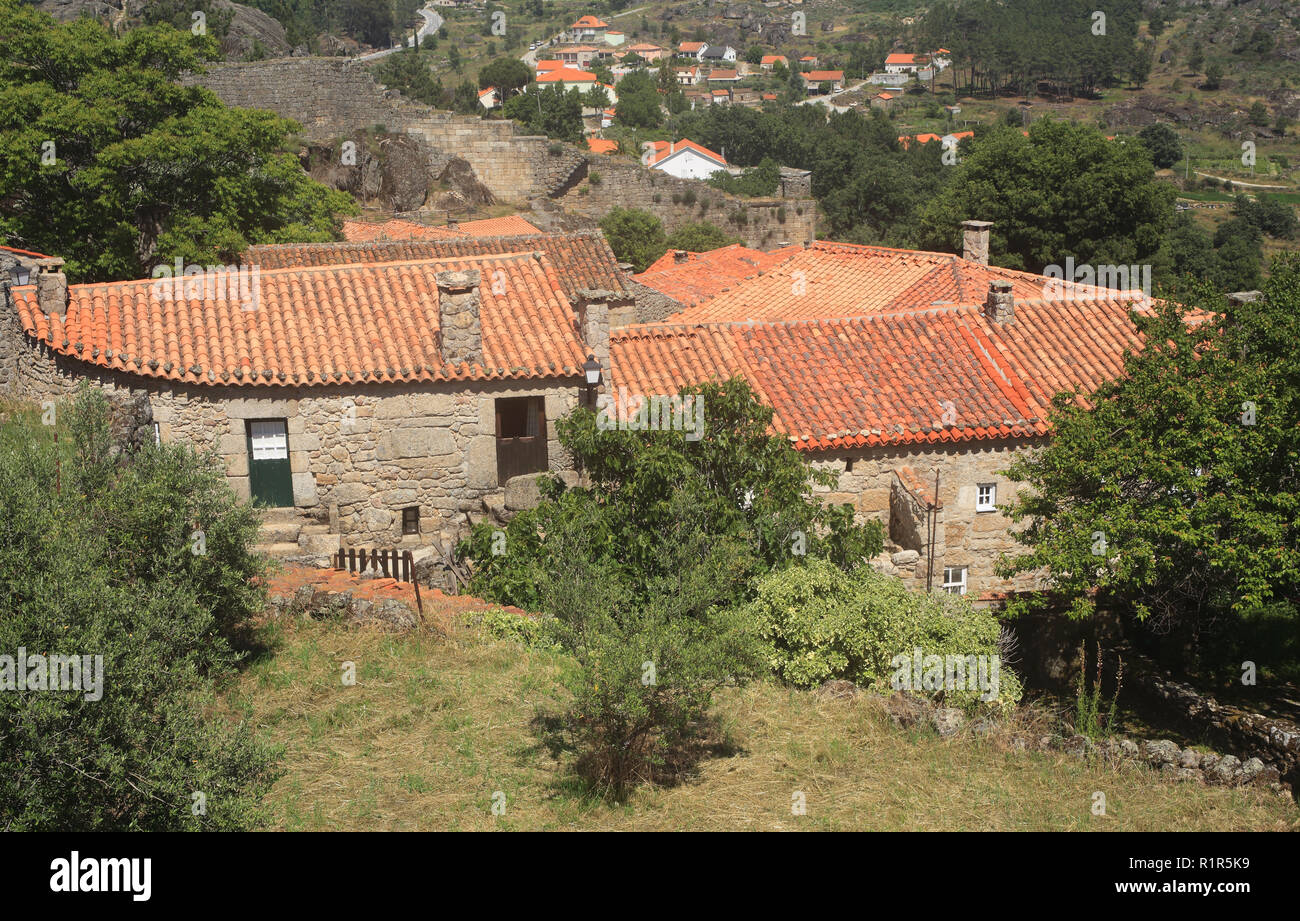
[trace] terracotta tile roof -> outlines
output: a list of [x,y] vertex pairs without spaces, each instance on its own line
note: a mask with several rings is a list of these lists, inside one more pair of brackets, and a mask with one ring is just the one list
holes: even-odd
[[[32,284],[14,290],[18,316],[24,331],[57,352],[101,367],[181,383],[256,386],[318,385],[336,383],[580,377],[586,353],[556,271],[547,260],[530,253],[261,271],[256,288],[258,299],[253,310],[221,288],[196,297],[160,297],[153,280],[70,286],[66,316],[48,315],[40,311]],[[486,282],[480,285],[483,363],[448,365],[440,356],[437,272],[478,269]]]
[[0,250],[16,254],[27,257],[45,259],[52,258],[44,254],[17,248],[6,246],[0,246]]
[[[914,140],[922,144],[929,143],[935,141],[940,141],[948,135],[940,135],[932,133],[923,133],[911,136],[899,136],[898,140],[904,148],[910,147],[910,142]],[[973,131],[965,131],[961,132],[954,132],[951,136],[959,140],[975,136]]]
[[379,241],[364,243],[267,244],[249,247],[240,259],[244,265],[260,265],[263,271],[275,269],[360,263],[460,258],[497,254],[542,252],[553,267],[567,296],[571,299],[581,289],[605,289],[626,295],[627,289],[624,273],[618,268],[618,262],[603,235],[597,231],[566,233],[540,233],[528,235],[473,237],[423,241]]
[[541,233],[540,229],[517,214],[503,217],[461,222],[456,227],[446,226],[432,226],[404,219],[393,219],[383,222],[371,222],[348,220],[343,221],[343,234],[347,242],[365,242],[381,240],[435,240],[482,236],[497,236]]
[[994,325],[977,304],[890,312],[855,318],[784,322],[637,325],[615,330],[611,338],[612,384],[639,395],[675,394],[684,385],[741,375],[775,411],[773,430],[786,435],[801,450],[1040,437],[1048,433],[1047,411],[1054,393],[1068,389],[1088,390],[1122,372],[1122,355],[1139,341],[1130,317],[1133,301],[1106,298],[1016,302],[1013,322]]
[[818,83],[823,82],[842,82],[844,78],[843,70],[827,70],[825,71],[811,71],[807,72],[802,75],[805,81]]
[[671,250],[640,274],[633,276],[634,280],[660,292],[687,306],[716,295],[743,280],[754,276],[793,257],[799,250],[788,248],[768,253],[746,247],[738,243],[718,249],[700,253],[684,252],[680,260],[675,251]]
[[536,68],[538,72],[542,72],[561,68],[565,66],[563,61],[551,59],[537,61]]
[[763,55],[759,64],[775,64],[776,62],[787,63],[787,58],[782,55]]
[[538,83],[562,82],[569,83],[588,83],[597,82],[597,76],[593,73],[579,70],[572,68],[566,67],[547,71],[536,78]]
[[571,28],[577,29],[586,28],[607,28],[608,24],[591,15],[584,15],[572,24]]
[[739,76],[737,71],[733,69],[713,69],[708,76],[708,80],[731,80],[738,79]]
[[735,285],[717,296],[670,316],[673,322],[822,319],[860,316],[892,309],[901,309],[941,303],[975,303],[984,301],[992,279],[1010,280],[1016,299],[1043,297],[1048,280],[1042,276],[978,264],[955,255],[818,241],[763,274]]
[[887,56],[885,60],[885,64],[908,65],[917,64],[916,55],[912,54],[896,53],[892,53]]
[[345,219],[341,228],[346,242],[365,242],[379,240],[418,240],[453,239],[463,235],[444,227],[435,227],[404,219],[393,219],[381,222],[373,222]]
[[687,149],[692,150],[718,163],[723,167],[727,165],[725,159],[719,154],[688,139],[682,139],[674,142],[664,141],[649,142],[652,146],[653,152],[646,162],[646,166],[655,166],[670,157]]
[[608,154],[617,152],[618,148],[618,144],[616,141],[589,137],[586,140],[589,150],[595,153]]
[[705,47],[705,43],[701,42],[690,42],[684,41],[679,44],[678,49],[679,52],[690,53],[697,53],[701,48]]

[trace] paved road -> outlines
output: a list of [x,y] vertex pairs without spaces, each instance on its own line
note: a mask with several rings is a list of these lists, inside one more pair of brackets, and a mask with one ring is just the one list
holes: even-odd
[[[443,19],[439,14],[427,8],[422,8],[417,12],[424,20],[424,24],[419,28],[417,35],[421,41],[427,36],[436,32],[443,25]],[[358,64],[380,59],[402,49],[401,45],[357,57],[352,60]],[[415,40],[415,36],[407,37],[405,47],[413,47]]]

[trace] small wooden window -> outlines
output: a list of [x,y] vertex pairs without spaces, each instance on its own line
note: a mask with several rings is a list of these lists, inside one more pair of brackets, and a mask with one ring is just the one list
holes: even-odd
[[411,507],[407,507],[402,510],[402,533],[406,535],[419,534],[419,509],[416,505]]
[[495,401],[498,481],[501,486],[514,476],[548,470],[547,429],[543,397],[524,397],[519,398],[500,398]]

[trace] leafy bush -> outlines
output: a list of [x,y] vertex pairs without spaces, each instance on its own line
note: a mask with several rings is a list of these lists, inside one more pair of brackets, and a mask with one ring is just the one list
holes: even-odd
[[[577,754],[575,767],[593,788],[621,799],[634,783],[673,773],[689,759],[692,743],[710,730],[706,718],[713,690],[726,681],[743,679],[759,666],[754,634],[735,609],[749,598],[754,577],[819,556],[850,570],[882,548],[879,524],[856,525],[851,506],[826,507],[812,494],[810,482],[826,482],[832,474],[816,474],[786,440],[768,433],[772,415],[742,380],[685,389],[684,394],[703,399],[705,425],[698,440],[684,429],[657,431],[607,429],[589,410],[579,410],[559,422],[560,441],[585,473],[591,485],[569,489],[553,477],[542,482],[543,502],[513,518],[503,532],[484,522],[457,549],[474,563],[471,590],[493,600],[555,615],[558,643],[576,664],[565,680],[574,701],[563,722],[567,742]],[[653,663],[654,681],[644,682],[646,663]]]
[[[7,765],[0,779],[0,828],[15,830],[136,830],[239,829],[257,826],[265,819],[258,800],[275,779],[275,754],[256,741],[248,724],[229,724],[211,715],[216,684],[230,674],[250,618],[263,606],[262,563],[249,552],[258,530],[257,513],[233,495],[218,464],[182,446],[150,446],[129,454],[114,446],[103,394],[84,388],[73,406],[58,406],[59,444],[36,414],[22,412],[0,427],[0,654],[102,656],[102,696],[95,700],[75,691],[0,693],[0,745]],[[198,793],[203,794],[204,814],[195,815]]]
[[533,649],[557,651],[561,648],[556,640],[555,618],[521,614],[497,608],[482,612],[465,613],[464,619],[495,639],[511,641]]
[[[766,662],[778,676],[798,686],[812,687],[831,679],[843,679],[880,691],[892,690],[898,655],[910,661],[916,648],[925,656],[1001,656],[1005,645],[1000,625],[991,613],[978,610],[958,595],[916,593],[898,581],[863,567],[847,575],[825,561],[811,561],[807,567],[790,568],[767,576],[758,582],[757,597],[742,610],[745,617],[756,625],[765,650]],[[1022,695],[1021,683],[1009,669],[998,664],[996,697],[986,703],[977,688],[948,688],[938,692],[946,704],[968,709],[1013,707]]]

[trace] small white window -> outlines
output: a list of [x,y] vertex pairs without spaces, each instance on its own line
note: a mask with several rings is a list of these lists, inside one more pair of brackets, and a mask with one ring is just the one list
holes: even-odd
[[160,424],[157,422],[153,422],[153,437],[155,446],[161,446],[161,441]]
[[967,567],[944,567],[943,589],[946,593],[964,595],[967,590]]
[[979,484],[977,487],[977,512],[996,511],[996,484]]

